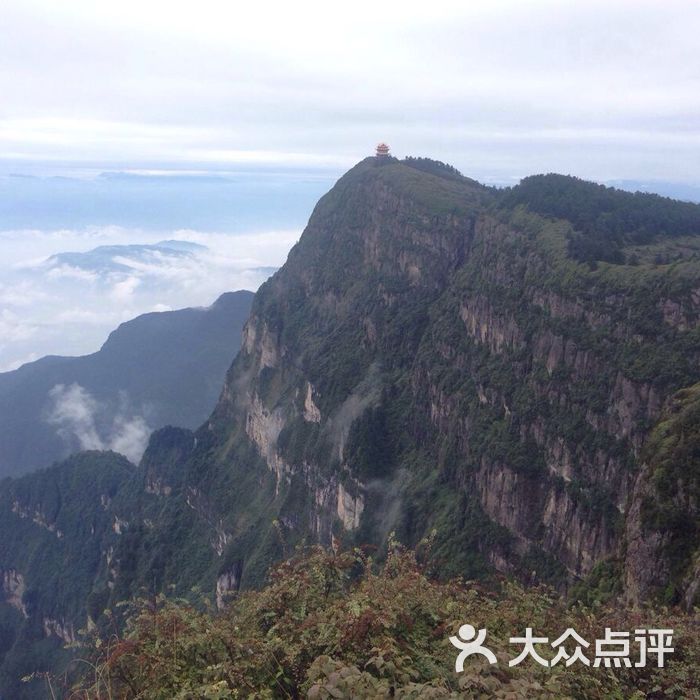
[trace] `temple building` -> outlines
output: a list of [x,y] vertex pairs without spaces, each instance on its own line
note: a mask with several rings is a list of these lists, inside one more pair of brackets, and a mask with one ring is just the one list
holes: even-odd
[[376,158],[381,159],[388,157],[390,149],[388,145],[382,142],[377,145],[376,150]]

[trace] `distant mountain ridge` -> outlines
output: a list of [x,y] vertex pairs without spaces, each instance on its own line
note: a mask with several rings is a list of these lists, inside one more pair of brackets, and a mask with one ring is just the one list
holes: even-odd
[[159,256],[158,263],[162,263],[162,258],[191,258],[198,253],[202,253],[208,250],[206,246],[186,241],[170,240],[151,244],[135,244],[100,246],[85,252],[63,252],[52,255],[45,261],[44,266],[48,268],[53,268],[65,265],[86,271],[104,274],[112,272],[128,272],[135,264],[153,262]]
[[113,448],[139,457],[151,430],[171,424],[194,428],[204,420],[214,406],[227,368],[240,343],[241,333],[253,296],[248,290],[224,294],[209,307],[145,314],[123,324],[112,333],[98,352],[82,357],[45,357],[11,372],[0,373],[0,476],[15,475],[47,466],[80,449]]
[[546,216],[570,221],[575,232],[569,236],[569,251],[574,259],[591,263],[603,261],[619,264],[625,262],[624,246],[645,245],[664,238],[698,237],[700,233],[700,206],[691,202],[681,202],[656,194],[644,192],[629,192],[586,181],[580,178],[551,174],[525,177],[518,186],[502,193],[502,202],[511,208],[523,204],[531,211]]
[[659,181],[649,181],[620,179],[621,180],[612,180],[605,183],[610,186],[633,192],[655,193],[662,196],[669,197],[679,200],[700,203],[700,185],[696,184]]

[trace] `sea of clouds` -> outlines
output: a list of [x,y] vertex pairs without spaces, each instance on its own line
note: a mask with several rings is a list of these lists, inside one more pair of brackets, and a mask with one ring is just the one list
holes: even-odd
[[[146,312],[209,305],[223,292],[244,289],[254,290],[284,261],[289,250],[299,235],[299,230],[279,230],[252,234],[207,232],[191,230],[151,231],[113,226],[44,230],[22,229],[0,231],[0,371],[7,371],[47,354],[78,355],[97,351],[110,332],[122,322]],[[180,250],[156,245],[165,239],[173,246],[173,241],[195,244]],[[104,246],[109,246],[103,255],[87,254]]]

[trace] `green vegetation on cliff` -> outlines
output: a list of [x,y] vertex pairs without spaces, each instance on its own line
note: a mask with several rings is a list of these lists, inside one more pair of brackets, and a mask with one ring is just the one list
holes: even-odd
[[569,251],[575,259],[588,262],[603,261],[614,263],[626,262],[622,246],[633,244],[648,244],[665,237],[700,236],[700,205],[676,201],[655,194],[626,192],[573,177],[554,174],[525,177],[519,185],[506,191],[503,197],[503,204],[508,207],[524,205],[531,211],[549,217],[570,221],[575,231],[569,241]]
[[1,626],[0,661],[0,692],[5,691],[8,697],[20,697],[19,679],[37,668],[55,668],[72,655],[62,650],[62,645],[75,638],[78,628],[85,624],[86,614],[100,615],[107,600],[97,602],[107,586],[108,566],[105,562],[105,553],[117,543],[115,509],[125,515],[123,496],[137,469],[123,457],[114,453],[85,452],[71,458],[62,464],[15,480],[0,481],[0,581],[4,574],[18,581],[19,601],[16,597],[3,605],[2,589],[0,589],[0,607],[5,615],[11,612],[13,617]]
[[675,394],[667,412],[652,431],[646,444],[643,456],[648,462],[649,489],[642,504],[642,527],[647,534],[656,533],[660,536],[658,542],[659,558],[668,560],[669,571],[663,595],[665,600],[672,603],[681,603],[685,588],[688,608],[700,601],[700,589],[688,586],[697,575],[699,565],[698,553],[700,546],[700,385],[696,384]]

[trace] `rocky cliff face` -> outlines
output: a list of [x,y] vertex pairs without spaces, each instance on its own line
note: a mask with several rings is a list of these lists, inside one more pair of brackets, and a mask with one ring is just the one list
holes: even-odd
[[700,452],[700,386],[696,384],[680,391],[666,401],[663,414],[648,436],[640,455],[640,466],[629,501],[624,534],[624,591],[628,600],[635,602],[660,597],[667,602],[680,602],[689,609],[697,604],[700,585],[700,470],[697,463]]
[[[444,180],[400,166],[378,167],[370,159],[345,176],[319,204],[299,244],[292,250],[285,268],[261,289],[245,330],[243,345],[209,426],[214,433],[245,434],[275,479],[274,494],[280,510],[279,526],[290,541],[308,536],[327,544],[359,532],[369,500],[384,490],[378,480],[388,476],[394,456],[383,455],[384,464],[373,463],[363,451],[382,452],[374,437],[368,442],[358,431],[361,425],[374,430],[372,416],[386,407],[386,393],[394,391],[392,375],[407,371],[418,346],[430,303],[446,289],[451,275],[460,266],[475,228],[477,209],[491,196],[487,190],[473,182]],[[435,209],[426,205],[436,196]],[[392,438],[377,434],[379,441]]]
[[[288,543],[307,536],[327,544],[337,540],[380,540],[392,529],[413,544],[434,528],[448,570],[473,575],[495,570],[565,586],[589,576],[599,562],[626,560],[625,578],[636,576],[624,554],[634,529],[627,510],[638,508],[645,441],[673,391],[696,379],[699,358],[697,337],[700,279],[692,261],[675,267],[607,265],[595,268],[574,262],[567,253],[571,224],[499,206],[497,195],[469,180],[424,173],[398,163],[378,167],[370,158],[348,173],[321,202],[284,268],[258,292],[244,335],[244,343],[208,428],[214,433],[246,436],[274,478],[279,537]],[[647,588],[628,583],[631,599],[640,600]],[[226,449],[238,448],[234,437]]]
[[[473,183],[414,173],[398,164],[378,168],[367,161],[348,174],[320,204],[286,267],[259,292],[245,334],[245,342],[211,425],[242,424],[279,485],[300,478],[309,497],[306,523],[288,518],[290,530],[301,530],[324,542],[357,530],[367,538],[395,528],[415,540],[441,519],[453,523],[440,533],[445,549],[463,562],[565,583],[588,576],[599,561],[620,557],[625,547],[624,523],[640,473],[640,452],[670,393],[697,373],[698,279],[689,267],[682,276],[663,266],[636,269],[624,265],[592,270],[569,259],[565,251],[569,226],[515,210],[498,210],[491,193]],[[460,504],[417,518],[407,503],[426,479],[439,491],[457,490]],[[461,555],[448,539],[463,543],[464,510],[470,513],[465,530],[482,518],[493,537],[472,545],[483,561]],[[678,366],[655,371],[666,357]]]
[[26,584],[23,575],[14,569],[9,569],[5,570],[0,570],[0,578],[1,590],[4,595],[4,602],[15,608],[26,618],[27,614],[26,606],[24,602],[24,595],[26,591]]
[[[547,581],[565,590],[608,571],[633,603],[658,595],[690,605],[698,592],[698,459],[691,439],[697,422],[694,384],[700,379],[700,267],[691,255],[670,265],[638,261],[644,250],[637,242],[634,265],[578,262],[571,255],[571,240],[581,243],[569,221],[540,216],[475,182],[438,167],[368,159],[349,171],[319,203],[285,266],[258,291],[243,336],[242,347],[227,376],[216,410],[196,433],[169,428],[154,434],[139,471],[126,478],[131,507],[123,509],[123,496],[103,504],[111,533],[95,562],[93,591],[103,604],[174,583],[177,594],[203,583],[223,606],[230,591],[260,583],[270,563],[289,554],[300,542],[384,544],[392,531],[410,546],[433,533],[433,570],[445,576],[487,577],[500,572],[532,582]],[[25,501],[13,516],[57,539],[78,537],[67,527]],[[47,629],[68,634],[83,621],[53,609]],[[26,573],[9,555],[0,567]]]
[[102,614],[123,564],[114,560],[114,552],[134,522],[140,506],[129,484],[139,470],[124,458],[113,453],[88,452],[74,457],[62,464],[29,476],[0,482],[0,654],[0,693],[4,697],[31,697],[30,689],[19,681],[52,658],[68,660],[75,652],[64,651],[63,646],[77,641],[79,631]]

